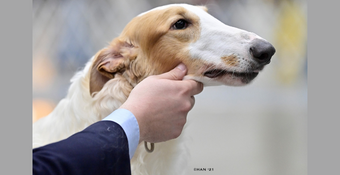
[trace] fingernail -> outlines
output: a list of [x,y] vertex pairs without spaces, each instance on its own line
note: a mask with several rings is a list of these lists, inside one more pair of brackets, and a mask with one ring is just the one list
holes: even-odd
[[182,63],[181,63],[176,67],[179,69],[183,71],[185,71],[187,69],[185,65]]

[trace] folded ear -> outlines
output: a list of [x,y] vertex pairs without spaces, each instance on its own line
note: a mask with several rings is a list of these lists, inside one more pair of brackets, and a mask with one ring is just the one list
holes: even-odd
[[108,47],[101,50],[95,55],[94,61],[92,65],[90,77],[90,92],[91,96],[94,92],[97,92],[101,90],[106,82],[114,78],[116,73],[121,73],[125,71],[129,64],[130,60],[135,59],[137,56],[136,50],[133,45],[123,41],[116,39],[111,43]]

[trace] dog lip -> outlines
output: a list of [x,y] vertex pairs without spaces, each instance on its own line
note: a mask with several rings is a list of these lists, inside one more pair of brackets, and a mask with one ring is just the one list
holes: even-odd
[[229,75],[233,77],[234,78],[239,78],[243,80],[241,81],[248,82],[249,82],[255,78],[258,74],[260,70],[255,70],[251,72],[231,72],[226,70],[220,69],[213,69],[205,72],[204,75],[205,76],[209,78],[216,78],[221,77],[227,75]]
[[204,74],[204,76],[205,76],[209,78],[214,78],[225,75],[227,72],[226,70],[218,69],[213,69],[208,71],[207,70]]

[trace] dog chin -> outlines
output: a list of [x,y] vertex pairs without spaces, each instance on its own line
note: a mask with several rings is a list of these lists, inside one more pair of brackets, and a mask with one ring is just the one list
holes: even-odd
[[217,81],[221,82],[225,85],[234,86],[242,86],[246,85],[250,83],[257,77],[258,73],[254,73],[256,72],[252,73],[241,73],[227,74],[220,77],[217,77],[215,81]]

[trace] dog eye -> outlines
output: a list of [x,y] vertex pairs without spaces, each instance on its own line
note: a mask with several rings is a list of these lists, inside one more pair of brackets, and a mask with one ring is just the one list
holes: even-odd
[[187,28],[188,24],[189,23],[185,20],[182,19],[178,20],[173,26],[172,25],[173,29],[178,30]]

